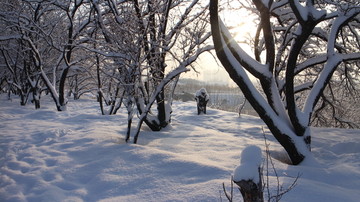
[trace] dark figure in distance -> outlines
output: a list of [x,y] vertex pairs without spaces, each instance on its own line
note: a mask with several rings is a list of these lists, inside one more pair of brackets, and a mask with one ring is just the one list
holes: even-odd
[[205,89],[203,88],[200,89],[200,90],[196,92],[195,97],[195,99],[197,103],[197,107],[198,115],[201,113],[207,114],[206,113],[206,107],[207,103],[209,100],[209,96]]

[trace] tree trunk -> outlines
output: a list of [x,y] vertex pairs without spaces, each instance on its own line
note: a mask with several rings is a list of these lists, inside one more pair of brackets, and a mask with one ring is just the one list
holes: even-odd
[[[239,87],[244,94],[246,98],[268,127],[274,136],[287,152],[293,164],[296,165],[303,161],[307,152],[306,147],[310,142],[310,138],[304,135],[305,130],[298,133],[290,126],[288,124],[284,118],[279,116],[268,103],[265,103],[258,91],[253,87],[251,82],[244,70],[242,66],[249,64],[241,64],[245,62],[237,56],[232,55],[234,50],[229,44],[233,41],[220,29],[217,0],[210,0],[210,18],[212,34],[216,53],[221,62],[231,78]],[[303,138],[303,143],[292,138]],[[241,66],[234,66],[238,63],[234,63],[235,59]],[[239,70],[243,70],[240,73]]]
[[159,95],[158,94],[156,101],[157,99],[158,120],[159,118],[159,129],[165,128],[168,124],[168,120],[166,120],[166,109],[164,95],[164,91],[163,89]]
[[40,107],[40,94],[39,90],[35,87],[36,88],[32,88],[33,100],[33,101],[35,105],[35,109],[39,109]]
[[[243,179],[239,181],[233,181],[240,187],[239,189],[243,197],[244,202],[263,202],[264,200],[263,193],[262,174],[261,172],[262,170],[260,166],[260,164],[257,168],[257,170],[259,180],[257,183],[252,180],[245,180]],[[257,172],[256,171],[252,171],[255,172]]]
[[262,186],[261,181],[257,184],[250,180],[244,181],[246,180],[242,180],[238,182],[234,182],[241,188],[239,189],[243,197],[244,202],[262,202],[264,201],[263,196]]
[[25,106],[26,105],[26,101],[27,101],[26,97],[22,91],[20,91],[20,99],[21,97],[20,102],[21,106]]
[[131,130],[132,118],[131,112],[128,112],[128,117],[127,130],[126,137],[126,141],[127,143],[130,137]]
[[69,69],[71,67],[66,67],[63,71],[60,79],[59,86],[59,104],[58,111],[62,111],[66,110],[66,103],[67,105],[65,94],[65,83]]

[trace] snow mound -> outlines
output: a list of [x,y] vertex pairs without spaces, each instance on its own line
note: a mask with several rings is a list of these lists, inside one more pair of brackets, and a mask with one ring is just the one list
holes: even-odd
[[235,171],[234,172],[234,176],[233,180],[236,182],[243,180],[248,181],[246,180],[251,180],[255,183],[259,183],[260,179],[259,173],[259,169],[261,165],[262,161],[262,154],[261,150],[258,146],[253,145],[249,146],[248,146],[242,151],[241,156],[240,165],[236,167]]

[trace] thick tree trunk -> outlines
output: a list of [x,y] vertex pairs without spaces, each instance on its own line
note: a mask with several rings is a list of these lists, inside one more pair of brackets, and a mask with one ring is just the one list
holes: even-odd
[[[214,44],[217,56],[232,79],[239,87],[245,95],[245,97],[256,111],[268,127],[274,136],[287,152],[293,164],[296,165],[300,163],[304,160],[306,153],[306,145],[310,144],[310,140],[309,136],[304,136],[304,134],[307,130],[302,130],[298,133],[290,126],[288,124],[287,120],[277,114],[270,105],[259,98],[259,94],[256,89],[251,86],[252,85],[245,72],[246,71],[239,73],[239,68],[244,68],[240,66],[234,66],[237,62],[243,66],[248,64],[241,64],[245,62],[237,56],[232,55],[234,50],[229,45],[231,41],[220,29],[219,21],[217,0],[210,0],[210,20]],[[300,138],[303,137],[303,143],[291,138]]]
[[65,83],[69,69],[71,67],[68,67],[64,69],[61,76],[59,84],[59,104],[58,111],[62,111],[66,110],[66,103],[67,105],[65,94]]
[[96,55],[96,64],[97,70],[96,68],[97,74],[97,78],[98,92],[98,96],[97,101],[99,102],[100,108],[102,115],[104,115],[103,99],[103,95],[101,89],[102,85],[100,75],[100,62],[99,57],[100,56]]
[[26,105],[26,101],[27,101],[26,97],[23,92],[20,92],[20,104],[21,106],[25,106]]
[[40,93],[38,89],[37,88],[33,88],[32,91],[33,97],[33,101],[35,105],[35,109],[39,109],[40,107]]
[[128,112],[128,118],[127,129],[126,138],[126,142],[129,140],[131,131],[132,120],[132,116],[131,113],[133,112]]
[[162,90],[160,94],[157,97],[157,107],[158,113],[159,125],[159,129],[165,128],[168,124],[168,120],[166,120],[166,109],[164,95],[164,91]]

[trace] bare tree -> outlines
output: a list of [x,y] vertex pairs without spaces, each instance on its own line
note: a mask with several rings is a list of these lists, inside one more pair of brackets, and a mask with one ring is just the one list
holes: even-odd
[[[43,81],[53,98],[58,111],[66,110],[67,99],[66,98],[66,79],[71,67],[76,66],[83,58],[80,57],[74,58],[79,45],[84,42],[81,35],[89,23],[92,22],[89,8],[86,1],[40,1],[22,0],[8,3],[10,10],[2,13],[2,17],[15,32],[13,38],[20,40],[24,50],[27,51],[30,58],[28,65],[32,66],[36,69],[37,75],[40,75]],[[10,35],[4,35],[3,38],[8,39]],[[12,54],[10,57],[14,57]]]
[[32,100],[35,104],[35,109],[40,108],[41,78],[33,64],[33,60],[31,52],[20,38],[18,27],[13,24],[17,22],[17,16],[21,9],[18,1],[4,1],[0,13],[2,31],[0,40],[1,42],[0,55],[2,68],[4,68],[2,73],[3,79],[8,85],[9,100],[11,92],[20,96],[20,105],[26,105],[26,104],[31,93],[33,98]]
[[[140,76],[141,61],[144,58],[140,51],[139,42],[140,36],[133,4],[132,2],[122,1],[109,1],[91,1],[95,11],[96,28],[92,36],[94,40],[92,52],[95,52],[98,87],[98,97],[102,114],[115,114],[123,102],[125,106],[128,116],[127,131],[126,137],[130,137],[131,128],[135,105],[135,98],[139,92],[137,88]],[[109,106],[107,111],[104,106],[104,103]],[[106,77],[106,80],[101,79]]]
[[[140,126],[144,121],[153,131],[159,131],[170,123],[171,100],[166,100],[165,91],[166,84],[175,79],[183,72],[189,71],[189,68],[201,53],[211,50],[212,46],[206,43],[211,35],[207,27],[208,19],[208,13],[207,4],[198,0],[190,1],[169,0],[165,1],[156,0],[126,1],[105,0],[103,1],[91,1],[96,13],[99,38],[103,43],[97,43],[96,51],[98,56],[105,57],[109,65],[99,64],[99,72],[103,75],[107,75],[109,79],[113,79],[122,92],[121,99],[124,103],[128,111],[128,129],[126,141],[130,140],[130,127],[135,105],[140,115]],[[136,142],[140,127],[138,127],[134,140]],[[103,71],[110,66],[110,71]],[[156,102],[156,108],[151,107]]]
[[[342,65],[339,71],[335,71],[334,75],[335,74],[339,75],[339,78],[333,78],[325,89],[314,111],[312,116],[311,123],[313,126],[326,127],[354,128],[360,128],[360,119],[358,115],[360,113],[359,108],[360,110],[359,77],[359,71],[360,69],[358,64],[350,63],[352,65]],[[346,74],[341,75],[337,74],[342,72]]]
[[[156,95],[156,110],[151,111],[150,115],[144,118],[145,123],[154,131],[160,130],[168,125],[170,121],[170,100],[166,101],[164,88],[161,88],[158,92],[157,88],[166,77],[166,73],[172,68],[186,67],[191,65],[200,54],[211,49],[211,46],[207,46],[206,41],[211,35],[207,27],[207,6],[204,2],[199,0],[188,1],[170,0],[166,1],[153,0],[149,1],[134,1],[134,6],[140,30],[142,35],[141,46],[146,58],[143,64],[146,68],[142,71],[142,75],[145,75],[145,79],[141,82],[139,87],[143,93],[137,100],[137,107],[140,113],[147,113],[145,108],[151,103],[150,99],[152,95]],[[181,72],[172,76],[172,78],[166,78],[171,80],[177,77]]]
[[[296,0],[272,1],[253,0],[252,4],[257,11],[259,17],[258,32],[255,38],[255,51],[254,56],[247,54],[235,41],[219,17],[217,0],[210,0],[210,14],[212,33],[217,56],[236,84],[240,87],[246,98],[266,124],[275,137],[287,152],[293,164],[299,164],[309,155],[311,143],[311,137],[309,129],[310,122],[313,112],[333,74],[341,64],[360,59],[360,54],[356,48],[342,37],[346,28],[357,30],[359,26],[359,21],[358,17],[360,10],[358,3],[348,2],[317,1],[316,3],[312,0],[301,1]],[[260,83],[264,96],[255,87],[249,78],[245,70],[254,76]],[[346,32],[346,36],[359,39],[358,32]],[[297,96],[304,92],[306,96],[304,102],[298,102]],[[358,48],[359,40],[353,40],[358,44],[354,46]],[[307,75],[305,80],[303,75]]]

